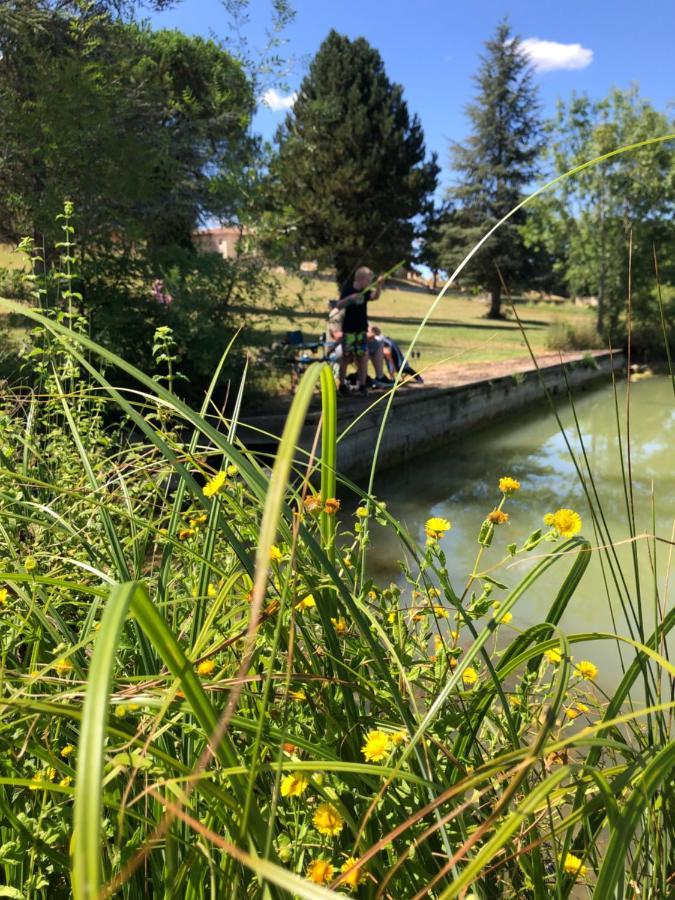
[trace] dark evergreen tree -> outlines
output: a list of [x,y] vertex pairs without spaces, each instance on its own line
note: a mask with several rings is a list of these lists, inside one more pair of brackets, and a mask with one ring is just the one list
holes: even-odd
[[[466,109],[474,130],[465,144],[454,144],[451,148],[453,165],[458,174],[457,184],[448,192],[453,212],[443,230],[443,257],[446,268],[454,268],[486,232],[522,199],[523,190],[535,175],[537,160],[542,148],[540,133],[539,104],[532,69],[517,37],[512,35],[508,21],[504,20],[499,25],[493,38],[485,43],[486,51],[475,80],[479,90],[474,102]],[[471,261],[462,278],[489,291],[491,300],[488,318],[501,318],[502,277],[511,286],[519,283],[528,273],[529,263],[520,230],[525,218],[522,213],[513,217],[497,231]]]
[[417,116],[410,116],[401,86],[388,80],[380,54],[361,37],[353,41],[332,30],[320,47],[301,86],[294,106],[277,136],[280,151],[272,166],[277,218],[282,211],[297,254],[317,258],[321,264],[335,266],[338,283],[342,283],[357,266],[366,263],[380,270],[412,257],[417,218],[424,213],[437,183],[438,167],[434,157],[427,159],[422,128]]
[[433,277],[433,288],[436,289],[439,272],[444,269],[444,256],[442,239],[445,227],[449,220],[449,210],[446,203],[431,204],[423,217],[421,231],[416,256],[416,261],[431,270]]

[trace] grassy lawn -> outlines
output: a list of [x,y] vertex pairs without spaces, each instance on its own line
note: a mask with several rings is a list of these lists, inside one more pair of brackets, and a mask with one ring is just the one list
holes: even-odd
[[[432,365],[451,358],[453,362],[486,362],[525,356],[527,352],[520,329],[514,318],[501,322],[486,320],[487,303],[479,299],[470,299],[458,292],[449,292],[440,302],[416,346],[420,354],[416,367]],[[313,280],[307,286],[298,278],[288,278],[284,289],[276,304],[264,309],[264,318],[275,339],[283,338],[287,330],[300,328],[308,339],[316,338],[324,331],[328,300],[338,295],[333,281]],[[381,299],[369,306],[372,323],[377,324],[405,350],[413,337],[419,323],[433,302],[435,295],[402,288],[384,290]],[[547,351],[547,333],[554,323],[562,321],[586,328],[594,322],[595,310],[566,303],[561,304],[531,303],[518,303],[517,311],[535,351]],[[289,313],[289,305],[297,307],[294,313]]]
[[19,268],[23,266],[24,258],[22,254],[15,253],[10,245],[0,243],[0,268]]
[[[519,327],[514,318],[501,322],[495,322],[484,319],[488,304],[455,291],[447,294],[440,302],[416,346],[415,367],[419,369],[447,361],[457,364],[496,361],[526,356],[527,352]],[[307,340],[317,339],[324,331],[327,319],[327,301],[337,296],[336,286],[331,279],[312,278],[306,281],[290,276],[284,278],[281,291],[267,303],[257,307],[252,319],[258,333],[254,343],[262,346],[283,338],[288,330],[301,329]],[[400,288],[387,288],[380,299],[370,306],[371,320],[406,350],[419,324],[434,300],[434,294],[410,289],[401,284]],[[563,321],[576,327],[591,328],[595,315],[592,309],[575,306],[568,302],[556,303],[518,303],[518,312],[535,352],[547,351],[547,335],[552,325]],[[0,267],[14,267],[22,264],[22,257],[12,252],[10,247],[0,244]],[[14,343],[21,338],[21,329],[14,329],[10,337]],[[0,327],[4,317],[0,315]]]

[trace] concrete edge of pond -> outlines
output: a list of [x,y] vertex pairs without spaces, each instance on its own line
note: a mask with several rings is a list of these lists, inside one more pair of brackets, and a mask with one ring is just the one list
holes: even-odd
[[[403,393],[394,398],[379,453],[378,470],[407,461],[453,436],[503,419],[512,414],[546,401],[543,384],[552,396],[565,395],[568,384],[575,391],[608,379],[613,371],[622,370],[625,364],[623,351],[595,352],[570,362],[533,368],[500,377],[480,379],[466,384]],[[363,415],[338,445],[337,469],[340,473],[357,480],[369,471],[379,428],[387,401],[381,398],[379,403]],[[281,433],[285,416],[270,415],[250,418],[240,422],[240,438],[253,450],[273,450],[273,437],[265,438],[257,429],[276,436]],[[309,451],[314,439],[320,413],[309,412],[301,440],[302,449]],[[367,405],[356,407],[351,404],[341,407],[338,419],[338,435]]]

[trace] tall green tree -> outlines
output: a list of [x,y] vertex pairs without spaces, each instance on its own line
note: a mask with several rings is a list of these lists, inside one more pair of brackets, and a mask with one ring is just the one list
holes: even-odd
[[283,210],[287,234],[291,236],[295,252],[334,266],[339,284],[343,282],[358,265],[366,263],[380,270],[412,257],[418,217],[425,212],[437,183],[438,167],[434,157],[427,159],[422,128],[418,116],[411,116],[400,85],[390,82],[380,55],[364,38],[350,39],[332,30],[320,47],[301,86],[293,108],[277,134],[278,154],[271,168],[277,215]]
[[229,337],[246,320],[232,307],[246,307],[260,294],[274,292],[265,260],[239,257],[231,260],[198,253],[192,243],[192,232],[201,219],[248,222],[256,216],[251,189],[258,163],[258,143],[250,128],[257,90],[243,64],[218,42],[164,30],[154,31],[131,16],[133,4],[12,0],[12,10],[0,3],[0,242],[14,242],[29,234],[47,251],[47,267],[59,256],[53,244],[62,237],[57,216],[67,198],[74,204],[76,290],[95,337],[145,368],[153,332],[158,325],[170,325],[179,344],[182,371],[191,379],[187,387],[198,392],[217,364]]
[[446,203],[432,203],[423,216],[421,231],[418,241],[415,261],[425,266],[431,270],[433,278],[433,290],[437,288],[438,274],[444,267],[444,256],[442,240],[444,229],[449,220],[449,210]]
[[[443,233],[445,268],[453,269],[486,232],[522,199],[524,189],[536,174],[538,158],[542,147],[538,96],[532,69],[517,37],[512,34],[508,21],[504,20],[498,25],[494,37],[485,43],[486,51],[475,79],[478,90],[474,101],[466,110],[472,126],[472,135],[462,144],[451,145],[452,163],[458,179],[447,195],[453,211]],[[462,278],[489,291],[491,299],[489,318],[501,318],[502,278],[508,285],[522,283],[529,271],[529,260],[520,231],[525,215],[520,213],[505,223],[473,259]]]
[[[597,323],[600,334],[616,339],[621,337],[629,289],[629,252],[632,245],[631,276],[634,312],[638,322],[648,323],[660,317],[654,289],[655,279],[652,247],[662,259],[662,276],[672,280],[672,248],[675,237],[675,148],[672,143],[660,143],[619,155],[562,181],[556,193],[538,202],[525,230],[530,245],[543,248],[557,259],[556,265],[570,294],[597,296]],[[555,118],[548,123],[547,158],[552,177],[613,150],[656,136],[672,133],[675,124],[640,95],[636,85],[627,90],[613,89],[607,97],[596,102],[585,95],[573,96],[568,103],[559,103]]]
[[10,241],[27,232],[50,238],[55,216],[67,196],[76,204],[78,231],[85,247],[90,249],[114,239],[145,243],[151,249],[175,243],[188,247],[192,230],[200,217],[236,215],[238,173],[251,163],[254,148],[249,127],[255,104],[252,88],[237,61],[213,41],[112,19],[108,13],[82,14],[61,10],[46,12],[42,20],[26,20],[25,27],[0,36],[3,64],[0,68],[0,127],[5,137],[0,165],[0,237]]

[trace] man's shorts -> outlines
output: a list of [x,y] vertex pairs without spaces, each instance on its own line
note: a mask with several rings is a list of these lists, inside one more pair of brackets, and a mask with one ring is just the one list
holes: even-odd
[[344,332],[341,341],[344,356],[351,354],[358,357],[366,355],[367,351],[367,336],[365,332]]

